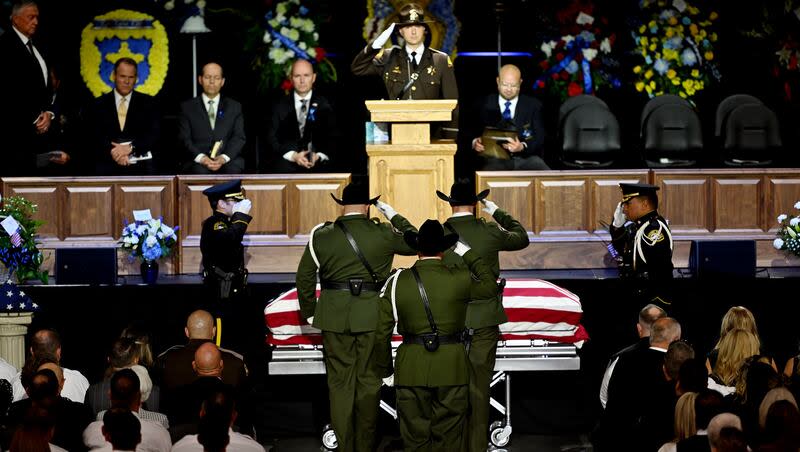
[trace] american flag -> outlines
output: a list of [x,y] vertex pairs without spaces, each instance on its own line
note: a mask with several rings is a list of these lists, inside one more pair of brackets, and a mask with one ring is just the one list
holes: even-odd
[[22,244],[22,239],[19,233],[19,227],[12,235],[11,233],[10,239],[11,243],[16,247],[20,247]]
[[0,312],[29,312],[38,310],[39,306],[32,301],[30,297],[10,280],[2,282],[0,286]]

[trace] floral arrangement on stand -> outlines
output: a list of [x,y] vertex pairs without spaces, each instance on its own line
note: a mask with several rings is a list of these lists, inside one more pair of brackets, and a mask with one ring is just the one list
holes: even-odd
[[298,58],[309,60],[314,66],[318,79],[328,82],[334,82],[338,79],[336,69],[327,57],[327,51],[319,45],[319,35],[316,24],[312,17],[310,9],[302,4],[301,0],[283,0],[275,4],[274,8],[265,15],[263,22],[253,32],[259,34],[259,40],[255,45],[252,66],[258,75],[258,88],[262,93],[278,87],[288,91],[291,87],[290,74],[292,61]]
[[540,49],[546,58],[540,62],[539,66],[543,72],[536,80],[533,85],[534,90],[542,90],[546,88],[563,102],[566,98],[582,94],[592,94],[604,87],[619,88],[622,82],[614,74],[619,67],[619,62],[610,54],[616,38],[615,33],[608,33],[600,27],[609,25],[604,17],[597,21],[592,15],[593,5],[575,2],[572,6],[558,14],[559,21],[568,21],[562,25],[566,29],[557,40],[546,40],[541,44]]
[[[777,217],[777,221],[780,226],[777,232],[777,237],[773,243],[774,248],[787,251],[795,256],[800,257],[800,214],[791,217],[786,214],[781,214]],[[800,211],[800,200],[793,205],[795,209]]]
[[121,249],[129,253],[129,259],[133,261],[138,258],[142,261],[156,261],[161,258],[169,256],[177,243],[176,231],[180,229],[179,225],[172,228],[163,223],[163,218],[159,217],[158,219],[151,219],[144,221],[138,220],[130,223],[125,219],[120,241]]
[[15,196],[0,199],[1,204],[0,211],[0,221],[4,225],[0,230],[0,261],[9,273],[2,278],[4,282],[14,277],[20,282],[37,279],[44,283],[48,282],[48,272],[40,270],[44,258],[37,246],[37,230],[43,223],[32,218],[37,210],[37,206],[24,198]]
[[721,76],[715,63],[714,43],[719,39],[712,26],[719,16],[715,11],[704,13],[684,0],[642,0],[640,4],[644,13],[649,16],[633,33],[636,48],[634,52],[642,61],[633,68],[635,88],[639,92],[646,92],[650,98],[664,94],[674,94],[690,100],[711,82],[719,80]]

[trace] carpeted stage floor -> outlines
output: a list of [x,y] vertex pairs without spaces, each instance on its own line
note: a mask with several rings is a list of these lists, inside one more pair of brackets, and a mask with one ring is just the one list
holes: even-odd
[[[507,277],[538,277],[562,286],[580,296],[584,310],[583,323],[592,339],[581,349],[581,371],[572,372],[514,373],[512,389],[512,450],[530,450],[528,446],[537,446],[537,450],[581,450],[599,414],[597,394],[601,377],[610,354],[635,340],[636,313],[645,301],[634,286],[614,277],[614,271],[573,271],[509,273]],[[106,351],[124,326],[135,323],[151,331],[153,348],[156,353],[184,341],[183,328],[187,314],[205,303],[207,294],[196,276],[162,277],[156,286],[139,285],[137,278],[121,279],[116,286],[26,286],[25,290],[42,308],[34,317],[33,327],[47,326],[56,328],[63,337],[63,366],[81,371],[93,382],[99,380],[104,370]],[[755,313],[766,348],[781,367],[788,357],[798,352],[800,304],[796,303],[800,269],[760,271],[757,278],[728,278],[712,280],[677,278],[668,288],[663,297],[669,304],[663,307],[681,322],[685,339],[692,343],[699,355],[704,355],[714,344],[722,315],[731,305],[745,305]],[[317,376],[286,377],[265,375],[270,352],[264,345],[263,307],[267,301],[293,285],[293,275],[254,275],[251,279],[251,302],[237,306],[243,320],[235,327],[246,334],[248,347],[244,350],[254,381],[253,398],[257,406],[259,439],[279,450],[316,450],[318,433],[327,420],[326,388],[324,378]],[[397,436],[397,426],[387,414],[380,423],[385,442],[392,451],[391,439]],[[232,327],[223,323],[223,342],[226,329]],[[391,400],[392,393],[387,391],[386,400]]]

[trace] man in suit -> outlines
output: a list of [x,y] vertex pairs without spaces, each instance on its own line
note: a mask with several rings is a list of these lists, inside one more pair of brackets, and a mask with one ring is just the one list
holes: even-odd
[[[418,4],[410,3],[403,7],[399,13],[402,22],[392,24],[378,36],[372,44],[368,45],[356,55],[351,65],[351,71],[357,76],[377,75],[383,79],[389,99],[458,99],[458,91],[452,63],[448,55],[438,50],[427,47],[424,43],[425,37],[429,30],[423,14],[424,10]],[[387,49],[382,49],[396,28],[405,42],[405,47],[393,46]]]
[[[55,117],[54,94],[51,77],[51,68],[47,63],[38,45],[32,40],[38,28],[39,18],[39,10],[36,2],[24,0],[13,3],[11,14],[11,28],[0,36],[0,54],[3,55],[4,67],[0,74],[0,86],[6,87],[4,95],[4,106],[0,110],[0,132],[4,141],[3,163],[0,170],[0,175],[19,176],[36,174],[36,155],[47,151],[48,140],[47,135],[53,125],[52,121]],[[65,153],[62,158],[68,159]]]
[[[542,104],[535,98],[520,94],[520,88],[522,83],[521,72],[516,66],[508,64],[502,67],[496,80],[498,95],[492,94],[482,99],[476,109],[478,115],[467,119],[469,134],[471,148],[479,154],[483,159],[479,165],[479,170],[545,170],[549,169],[542,157],[545,133],[542,117]],[[482,133],[487,126],[517,132],[514,136],[500,146],[510,155],[508,159],[490,157],[483,154],[489,144],[482,141]]]
[[[453,214],[444,224],[445,228],[457,234],[460,241],[470,246],[490,269],[495,282],[499,277],[499,252],[525,249],[530,243],[527,232],[519,222],[492,202],[485,199],[489,193],[488,189],[476,195],[474,185],[466,181],[458,181],[451,186],[450,197],[437,190],[437,196],[450,204]],[[499,339],[499,325],[506,322],[507,318],[499,297],[487,299],[474,299],[467,307],[466,325],[468,329],[470,345],[468,355],[470,373],[469,392],[471,410],[468,425],[468,451],[485,451],[488,443],[490,383],[494,370],[497,343]],[[446,265],[467,268],[466,261],[452,251],[446,251],[443,261]],[[492,216],[497,223],[475,218],[476,205],[479,201],[485,204],[483,210]]]
[[155,145],[159,134],[159,114],[152,96],[134,91],[137,80],[137,63],[131,58],[124,57],[116,60],[112,74],[115,87],[111,92],[96,99],[90,110],[87,134],[91,137],[97,175],[141,175],[154,174],[156,153]]
[[313,88],[316,77],[313,66],[308,60],[298,59],[293,63],[291,72],[292,92],[280,98],[272,107],[272,113],[268,131],[268,135],[273,161],[272,171],[284,173],[321,172],[329,171],[332,161],[335,157],[335,131],[334,112],[332,106],[324,97],[314,93]]
[[[480,254],[461,242],[457,233],[445,234],[442,225],[436,220],[427,220],[416,234],[412,231],[405,233],[406,242],[417,251],[419,259],[411,269],[397,272],[386,284],[383,295],[389,298],[397,315],[398,332],[403,335],[403,342],[397,351],[395,379],[400,428],[405,450],[464,451],[463,443],[470,398],[468,384],[470,376],[468,360],[462,343],[468,304],[473,300],[497,300],[497,290],[494,275]],[[448,267],[442,260],[444,252],[454,246],[455,253],[463,259],[464,267]],[[481,450],[485,451],[488,444],[484,443]]]
[[203,90],[200,96],[181,103],[179,119],[179,139],[186,152],[187,162],[183,165],[182,172],[193,174],[235,174],[242,173],[244,169],[244,160],[241,154],[245,143],[244,120],[240,103],[228,97],[221,96],[220,91],[225,84],[225,80],[222,67],[218,63],[211,62],[203,66],[201,75],[197,79]]
[[[345,187],[341,199],[332,196],[337,203],[344,206],[344,214],[334,221],[318,225],[310,232],[309,242],[302,256],[296,275],[296,282],[301,313],[308,323],[322,330],[325,361],[330,398],[331,420],[341,451],[371,451],[375,446],[381,379],[391,375],[391,354],[390,341],[393,324],[391,306],[379,297],[379,291],[390,272],[394,254],[412,255],[416,252],[405,243],[401,232],[416,229],[389,205],[368,196],[368,185],[355,181]],[[391,224],[368,218],[369,207],[374,204]],[[322,290],[318,301],[315,294],[318,274]]]

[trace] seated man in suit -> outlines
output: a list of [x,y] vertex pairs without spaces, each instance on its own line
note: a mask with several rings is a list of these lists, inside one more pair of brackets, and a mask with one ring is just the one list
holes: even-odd
[[316,77],[313,66],[309,61],[297,59],[292,66],[291,79],[293,89],[291,93],[279,99],[272,107],[272,114],[268,132],[268,137],[273,162],[269,172],[291,173],[298,172],[323,172],[328,171],[335,154],[335,135],[334,113],[330,103],[323,97],[313,92],[313,87]]
[[[159,114],[152,96],[133,91],[137,81],[137,64],[133,59],[124,57],[116,61],[112,75],[115,86],[112,92],[99,97],[92,106],[89,116],[88,131],[95,154],[96,175],[143,175],[155,173],[154,159],[156,153],[154,148],[159,132]],[[135,161],[142,156],[146,159]]]
[[[244,161],[241,155],[245,141],[244,120],[240,103],[228,97],[222,97],[219,92],[225,83],[222,67],[218,63],[211,62],[203,66],[198,82],[204,91],[201,95],[182,103],[179,118],[179,138],[188,158],[181,172],[195,174],[212,174],[216,173],[233,174],[243,173]],[[215,152],[216,143],[220,143]]]
[[[483,157],[478,167],[479,170],[545,170],[549,169],[542,156],[545,133],[541,115],[542,105],[537,99],[519,93],[522,81],[520,69],[510,64],[502,67],[496,80],[499,95],[492,94],[484,98],[476,109],[477,116],[465,119],[472,125],[467,128],[471,142],[471,148]],[[510,159],[501,159],[482,155],[489,143],[483,143],[481,137],[486,126],[517,132],[516,136],[510,138],[508,142],[501,144],[502,148],[509,153]]]

